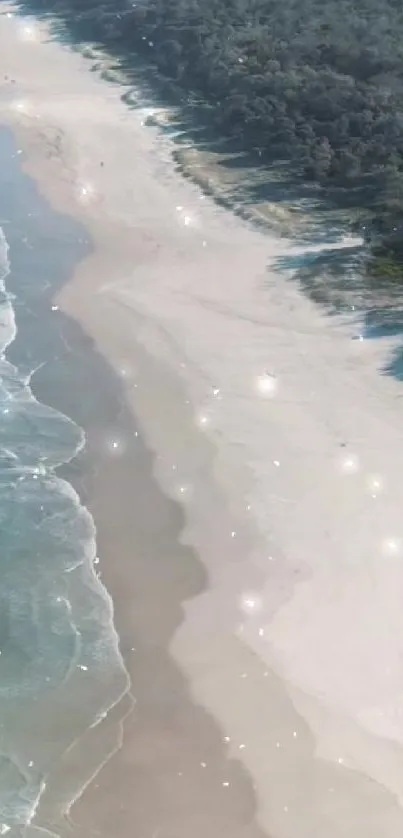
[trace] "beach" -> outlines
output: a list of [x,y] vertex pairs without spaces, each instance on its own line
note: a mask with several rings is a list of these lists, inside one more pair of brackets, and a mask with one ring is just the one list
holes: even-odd
[[174,169],[168,139],[122,102],[123,88],[91,72],[91,61],[53,37],[45,24],[19,17],[14,7],[2,3],[0,22],[0,121],[12,131],[21,164],[51,208],[78,223],[83,246],[74,269],[47,304],[63,345],[57,365],[44,365],[33,377],[34,394],[84,429],[86,448],[61,471],[94,517],[101,580],[112,600],[114,624],[129,682],[103,719],[83,732],[62,755],[48,777],[32,826],[63,833],[172,838],[184,835],[241,838],[397,838],[403,827],[402,609],[403,568],[401,383],[385,370],[402,345],[398,335],[372,341],[356,315],[329,317],[302,293],[289,267],[314,248],[255,228],[216,204]]

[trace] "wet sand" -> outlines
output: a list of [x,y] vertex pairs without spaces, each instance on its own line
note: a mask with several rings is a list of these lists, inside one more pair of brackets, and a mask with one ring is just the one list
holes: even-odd
[[[121,742],[123,721],[123,742],[117,754],[111,757],[71,812],[74,834],[132,835],[197,836],[263,836],[254,820],[255,804],[252,784],[240,763],[230,759],[223,734],[209,715],[191,700],[187,681],[168,653],[169,643],[183,616],[183,601],[201,593],[207,585],[206,572],[193,550],[180,544],[184,516],[179,506],[162,493],[153,477],[154,457],[145,446],[125,401],[125,387],[75,322],[60,314],[59,319],[66,352],[36,375],[34,385],[37,397],[51,402],[85,428],[88,442],[86,452],[63,471],[63,475],[73,483],[97,520],[101,575],[115,602],[115,622],[121,641],[121,648],[132,682],[133,708],[127,696],[104,723],[92,731],[66,757],[51,779],[38,814],[38,822],[59,831],[58,810],[66,781],[70,787],[73,774],[77,776],[77,789],[90,778],[100,759]],[[104,441],[111,434],[126,440],[124,457],[112,457]]]
[[[77,322],[63,325],[71,375],[57,405],[86,429],[90,441],[83,466],[87,477],[80,486],[98,525],[102,577],[114,600],[116,623],[132,678],[133,710],[128,699],[66,757],[50,783],[38,816],[46,825],[59,821],[65,778],[77,777],[77,793],[108,751],[120,747],[86,789],[70,813],[77,834],[131,834],[169,838],[187,833],[253,837],[262,828],[273,838],[396,838],[402,831],[403,734],[399,717],[401,628],[399,542],[401,523],[401,429],[398,384],[377,375],[383,358],[378,347],[351,341],[353,326],[327,319],[276,271],[276,260],[296,254],[290,242],[257,232],[203,198],[196,187],[179,179],[155,128],[143,129],[141,115],[123,107],[120,87],[100,80],[81,56],[51,41],[43,28],[4,16],[0,21],[0,72],[15,80],[2,88],[1,118],[11,126],[26,156],[24,165],[54,207],[80,220],[88,229],[95,248],[57,297],[57,304]],[[271,369],[282,388],[273,400],[265,390]]]

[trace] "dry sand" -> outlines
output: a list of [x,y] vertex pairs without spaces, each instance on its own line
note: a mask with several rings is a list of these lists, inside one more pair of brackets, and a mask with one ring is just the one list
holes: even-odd
[[[171,644],[171,653],[188,679],[192,696],[218,721],[230,755],[246,766],[255,787],[259,824],[274,838],[396,838],[402,834],[403,742],[403,570],[403,433],[400,384],[379,373],[394,346],[393,341],[354,341],[354,324],[324,317],[276,267],[276,259],[294,254],[292,242],[255,231],[202,196],[196,187],[180,178],[169,162],[169,144],[154,128],[144,127],[142,111],[128,111],[120,100],[122,88],[100,80],[83,57],[48,39],[45,29],[5,15],[0,21],[0,75],[15,79],[1,90],[1,119],[13,128],[26,154],[26,167],[55,206],[82,219],[93,236],[96,251],[61,294],[59,304],[79,321],[126,384],[127,402],[139,419],[148,445],[156,452],[155,471],[163,490],[184,504],[186,523],[180,539],[196,549],[208,573],[209,587],[186,601],[184,619]],[[121,754],[111,762],[117,811],[122,780],[127,777],[126,797],[140,785],[146,795],[143,770],[147,752],[162,748],[159,730],[138,758],[128,725]],[[227,819],[214,829],[193,813],[210,807],[211,793],[196,798],[186,791],[183,819],[134,834],[167,838],[187,832],[238,835]],[[105,573],[114,598],[118,625],[120,609],[131,610],[109,568]],[[240,835],[256,835],[249,815],[236,816]],[[223,795],[232,789],[222,772],[208,779]],[[200,741],[201,716],[191,717],[195,741]],[[246,787],[242,780],[230,799],[230,810]],[[89,788],[79,805],[84,812],[92,794]],[[119,525],[112,536],[118,550],[122,537]],[[171,786],[164,784],[166,799],[172,799]]]

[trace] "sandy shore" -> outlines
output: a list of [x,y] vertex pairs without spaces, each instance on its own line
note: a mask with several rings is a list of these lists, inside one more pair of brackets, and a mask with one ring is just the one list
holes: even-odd
[[[166,526],[160,530],[160,508],[152,495],[139,520],[132,513],[132,436],[125,419],[110,428],[118,445],[112,460],[111,437],[93,437],[100,464],[90,498],[104,548],[103,576],[113,598],[124,652],[139,624],[149,645],[139,666],[132,662],[133,692],[156,712],[125,720],[123,746],[88,789],[72,813],[83,832],[129,835],[138,816],[138,834],[167,838],[179,835],[256,836],[260,831],[253,819],[253,788],[259,826],[274,838],[376,838],[395,838],[402,833],[403,731],[403,676],[402,547],[403,457],[400,385],[379,372],[397,341],[353,341],[354,325],[325,318],[276,267],[277,260],[293,254],[291,242],[255,231],[202,196],[169,165],[169,147],[154,128],[144,127],[141,113],[124,108],[120,87],[100,80],[85,59],[49,39],[44,29],[4,15],[0,20],[0,77],[5,77],[0,99],[0,118],[13,128],[26,155],[26,166],[54,206],[83,220],[96,247],[57,301],[80,324],[121,380],[129,413],[137,417],[149,448],[155,452],[152,467],[162,489],[184,506],[184,520],[176,520],[172,532],[181,539],[184,553],[168,564],[172,575],[149,574],[150,596],[138,597],[130,561],[139,521],[149,518],[142,544],[153,538],[156,555],[166,547]],[[179,668],[170,682],[168,656],[155,655],[155,646],[173,636],[169,651]],[[201,559],[196,575],[187,576],[186,557],[192,547]],[[165,593],[177,607],[167,626],[162,617]],[[190,704],[184,679],[199,709]],[[111,556],[123,558],[117,573]],[[154,659],[153,683],[147,680]]]
[[[255,820],[255,802],[252,784],[240,762],[231,761],[223,734],[209,715],[191,699],[186,679],[168,653],[169,642],[183,617],[182,602],[206,589],[206,573],[192,548],[179,544],[184,519],[179,505],[162,494],[153,476],[154,458],[145,446],[125,400],[125,386],[74,321],[58,312],[57,318],[62,340],[57,339],[54,359],[36,373],[34,387],[36,396],[74,418],[86,431],[86,451],[63,469],[63,476],[73,484],[97,518],[101,576],[116,602],[115,624],[120,636],[121,649],[133,686],[101,723],[76,740],[52,771],[37,814],[37,823],[57,833],[79,835],[97,834],[125,836],[163,834],[173,836],[231,835],[264,838]],[[112,456],[105,442],[112,432],[126,443],[124,458]],[[72,796],[79,799],[69,812]],[[67,822],[59,814],[69,811]]]

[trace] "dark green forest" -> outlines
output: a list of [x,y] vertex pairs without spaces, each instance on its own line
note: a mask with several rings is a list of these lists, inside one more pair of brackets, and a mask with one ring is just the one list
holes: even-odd
[[403,222],[403,0],[222,0],[31,0],[26,0],[24,9],[51,14],[66,23],[75,39],[97,42],[114,55],[136,60],[143,55],[183,98],[196,96],[201,102],[210,126],[221,136],[229,138],[237,149],[254,150],[263,164],[287,160],[296,176],[342,194],[352,204],[366,209],[372,217],[372,229],[382,233],[391,249],[399,253]]

